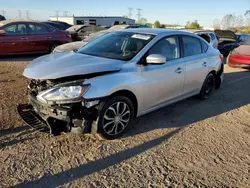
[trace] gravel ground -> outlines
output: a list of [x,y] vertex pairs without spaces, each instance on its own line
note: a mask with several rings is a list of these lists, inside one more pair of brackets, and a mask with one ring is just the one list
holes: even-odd
[[216,91],[208,101],[201,101],[194,97],[146,115],[137,119],[125,135],[120,139],[112,141],[103,140],[96,135],[79,135],[71,133],[55,137],[35,131],[24,125],[18,116],[16,110],[17,103],[26,103],[26,86],[29,81],[22,76],[23,69],[33,57],[22,57],[17,59],[5,58],[0,58],[0,187],[138,187],[250,187],[250,92],[249,88],[250,82],[250,73],[245,70],[225,67],[225,80],[220,90]]

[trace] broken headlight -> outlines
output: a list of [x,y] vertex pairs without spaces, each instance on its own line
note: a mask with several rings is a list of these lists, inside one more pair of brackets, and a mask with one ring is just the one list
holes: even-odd
[[80,100],[83,94],[89,89],[90,85],[75,85],[73,86],[64,86],[53,88],[50,89],[40,93],[39,94],[37,97],[38,100],[42,102],[46,102],[53,101],[57,102],[58,101],[61,103],[63,103],[71,101],[76,101]]

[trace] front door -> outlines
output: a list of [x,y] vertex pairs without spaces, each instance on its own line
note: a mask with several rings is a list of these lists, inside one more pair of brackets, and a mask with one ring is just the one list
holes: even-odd
[[6,54],[4,55],[11,54],[26,53],[28,52],[30,47],[29,44],[29,39],[27,36],[26,31],[27,29],[25,24],[23,23],[12,23],[14,24],[10,24],[3,28],[3,29],[5,32],[5,34],[0,36],[0,46],[1,54]]
[[150,64],[147,65],[142,68],[143,69],[142,76],[147,80],[144,91],[146,94],[143,100],[144,105],[143,109],[147,111],[164,103],[168,101],[174,100],[181,96],[183,93],[185,66],[182,59],[180,59],[180,54],[179,41],[177,36],[173,36],[162,39],[153,46],[149,51],[148,55],[155,54],[159,54],[166,57],[166,63],[162,65]]

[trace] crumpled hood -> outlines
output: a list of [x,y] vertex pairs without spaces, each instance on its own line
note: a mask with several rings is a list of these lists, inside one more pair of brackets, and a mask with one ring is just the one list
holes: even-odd
[[36,59],[31,62],[24,70],[23,75],[28,78],[35,79],[54,79],[66,77],[70,76],[83,75],[87,74],[121,70],[124,63],[124,61],[109,59],[86,55],[78,53],[70,52],[65,52],[63,53],[57,53],[43,56]]
[[89,42],[77,41],[76,42],[72,42],[61,45],[55,48],[54,52],[62,52],[75,51],[79,50],[81,48]]

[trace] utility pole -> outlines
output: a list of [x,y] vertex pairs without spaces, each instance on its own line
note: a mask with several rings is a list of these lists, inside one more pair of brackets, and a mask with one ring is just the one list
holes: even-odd
[[128,10],[129,10],[128,17],[131,18],[132,16],[132,12],[133,8],[129,7]]
[[29,15],[30,15],[29,11],[27,9],[26,14],[26,19],[29,20],[30,19]]
[[19,19],[22,19],[22,11],[20,10],[18,10],[18,13]]
[[56,12],[57,22],[58,20],[59,12],[61,12],[57,10],[54,12]]
[[63,16],[67,16],[68,12],[69,11],[64,11],[63,14]]
[[5,16],[5,10],[2,10],[2,15]]
[[141,18],[142,14],[141,13],[142,9],[137,8],[138,14],[137,12],[138,20],[138,22]]

